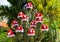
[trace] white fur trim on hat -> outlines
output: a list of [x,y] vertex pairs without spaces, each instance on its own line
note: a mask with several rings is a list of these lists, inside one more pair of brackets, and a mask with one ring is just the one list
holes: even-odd
[[28,23],[28,19],[22,19],[22,21],[27,21]]
[[21,16],[16,17],[19,18],[23,16]]
[[13,24],[15,25],[11,25],[13,26],[11,27],[18,26],[18,24]]
[[37,24],[38,22],[43,23],[43,21],[36,21]]
[[27,10],[28,8],[33,9],[33,7],[26,7]]
[[14,37],[16,35],[12,34],[14,35],[9,35],[6,37]]
[[41,31],[48,31],[50,29],[41,29]]
[[36,25],[30,25],[30,27],[36,27]]
[[16,30],[16,32],[24,32],[23,28],[22,30]]
[[28,34],[28,36],[34,36],[36,34]]

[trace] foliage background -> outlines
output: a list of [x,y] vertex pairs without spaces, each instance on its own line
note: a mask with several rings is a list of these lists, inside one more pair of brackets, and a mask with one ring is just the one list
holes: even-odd
[[[59,36],[60,34],[59,35],[60,31],[60,0],[43,0],[45,1],[41,0],[8,0],[12,6],[10,7],[5,6],[1,6],[0,9],[2,12],[1,11],[0,16],[3,16],[8,17],[9,21],[8,19],[8,25],[11,29],[10,25],[11,27],[11,22],[14,18],[18,18],[16,17],[19,11],[23,10],[24,7],[23,7],[26,2],[31,1],[32,1],[32,2],[34,5],[34,9],[33,10],[37,9],[38,10],[43,13],[44,17],[43,16],[44,20],[44,23],[49,25],[50,30],[49,31],[49,35],[48,33],[45,35],[48,35],[41,40],[43,40],[43,39],[47,38],[47,41],[44,42],[47,42],[50,38],[51,40],[51,42],[53,42],[54,39],[55,37],[56,39],[54,42],[58,42],[60,41],[59,38],[58,34]],[[0,41],[3,42],[4,39],[4,41],[5,42],[5,41],[8,42],[8,38],[7,37],[6,32],[3,32],[7,29],[5,28],[3,29],[1,29],[0,32],[1,32],[0,35]],[[51,35],[51,36],[50,37],[50,35]],[[42,41],[42,42],[43,42],[43,41]]]

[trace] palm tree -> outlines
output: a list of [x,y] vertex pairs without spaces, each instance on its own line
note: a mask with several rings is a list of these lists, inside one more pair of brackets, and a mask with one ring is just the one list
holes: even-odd
[[[11,6],[10,7],[7,7],[7,6],[2,6],[2,8],[1,8],[2,12],[0,13],[0,16],[5,16],[8,17],[8,22],[7,23],[8,23],[8,25],[10,27],[10,29],[14,30],[11,28],[11,23],[13,19],[15,19],[15,18],[18,19],[19,23],[21,23],[21,20],[18,19],[17,17],[18,12],[23,11],[29,16],[30,16],[31,13],[34,13],[32,14],[32,17],[31,17],[32,19],[30,20],[29,23],[31,22],[32,19],[34,19],[34,14],[35,14],[35,12],[38,10],[43,13],[44,17],[43,18],[47,18],[48,17],[51,20],[47,22],[50,24],[49,26],[51,25],[51,23],[53,23],[52,21],[56,20],[54,18],[56,17],[56,14],[55,17],[54,17],[54,15],[52,15],[53,12],[51,10],[53,10],[52,6],[49,6],[47,5],[48,3],[47,0],[45,0],[43,1],[43,0],[8,0],[10,2]],[[53,38],[51,41],[51,42],[53,42],[54,37],[56,37],[54,36],[55,34],[53,34],[53,36],[52,36],[52,32],[55,32],[55,31],[52,31],[55,29],[52,30],[51,27],[50,30],[48,32],[43,32],[43,33],[41,31],[39,31],[40,27],[42,27],[40,26],[41,24],[39,23],[37,24],[37,28],[39,28],[39,29],[37,29],[38,30],[37,33],[40,33],[38,36],[31,40],[31,42],[34,42],[32,40],[34,40],[35,38],[36,42],[38,42],[40,40],[40,42],[45,42],[45,41],[47,42],[50,41],[51,37]],[[23,9],[24,7],[23,7],[27,1],[28,2],[28,1],[32,1],[33,4],[34,4],[34,9],[33,10],[29,10],[28,11],[25,9],[25,10]],[[16,36],[18,36],[17,40],[18,40],[18,42],[21,42],[21,40],[22,38],[25,39],[25,42],[29,42],[26,40],[27,38],[26,34],[24,34],[26,38],[22,37],[21,34],[17,33]],[[24,22],[24,24],[23,24],[23,28],[26,28],[25,30],[27,30],[27,27],[26,27],[26,22]],[[15,40],[15,37],[14,38],[11,38],[11,41],[13,39]],[[40,11],[39,9],[41,9]],[[13,42],[15,42],[14,40]],[[36,10],[36,9],[38,9]],[[50,9],[52,9],[50,10]],[[47,15],[49,15],[47,16]],[[40,35],[40,34],[42,34]],[[31,38],[29,37],[31,39]],[[19,38],[19,40],[18,39]],[[50,3],[50,2],[49,2]],[[48,10],[49,10],[49,11]],[[53,18],[54,17],[54,18]],[[54,19],[54,20],[53,19]],[[53,27],[52,27],[53,28]],[[55,28],[56,29],[56,28]],[[51,30],[51,31],[50,31]],[[26,32],[26,31],[25,31]],[[49,35],[48,35],[49,34]],[[19,35],[20,35],[20,36]],[[54,36],[54,37],[53,37]],[[20,38],[19,37],[20,37]],[[47,39],[47,40],[46,40]]]

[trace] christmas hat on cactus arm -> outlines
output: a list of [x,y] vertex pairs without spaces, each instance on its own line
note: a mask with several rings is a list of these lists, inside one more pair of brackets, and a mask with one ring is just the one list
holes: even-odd
[[21,16],[21,19],[24,14],[23,12],[19,12],[17,17],[20,18]]
[[26,9],[33,9],[33,3],[30,1],[25,4]]
[[28,19],[29,19],[27,15],[23,15],[22,20],[23,21],[28,21]]
[[8,36],[6,37],[14,37],[15,35],[13,31],[12,30],[8,30],[7,32]]
[[36,23],[39,23],[37,22],[43,23],[43,19],[41,18],[36,18]]
[[36,21],[34,20],[32,20],[30,24],[30,27],[36,27]]
[[18,26],[18,23],[16,19],[15,18],[12,22],[12,27],[17,26]]
[[42,16],[43,18],[42,13],[38,12],[37,11],[35,17],[38,18],[42,18]]
[[20,27],[19,25],[16,29],[16,32],[24,32],[24,30],[21,24]]
[[48,31],[49,29],[47,25],[43,24],[42,25],[41,31]]
[[33,28],[29,28],[28,31],[28,36],[35,36],[35,30]]

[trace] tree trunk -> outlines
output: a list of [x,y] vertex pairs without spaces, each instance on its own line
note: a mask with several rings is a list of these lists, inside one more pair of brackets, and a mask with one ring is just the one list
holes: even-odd
[[27,26],[27,22],[25,20],[22,25],[24,29],[23,38],[24,38],[24,42],[28,42],[27,30],[28,30]]

